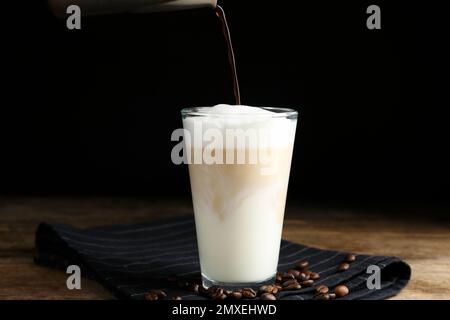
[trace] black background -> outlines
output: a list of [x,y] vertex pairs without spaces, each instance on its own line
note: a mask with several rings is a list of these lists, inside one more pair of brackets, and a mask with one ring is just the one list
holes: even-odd
[[[448,28],[442,1],[301,1],[226,0],[222,2],[228,17],[236,54],[243,104],[259,106],[287,106],[300,110],[300,117],[289,192],[290,200],[328,202],[335,201],[377,203],[381,202],[442,204],[449,202],[450,182],[448,149],[449,139]],[[47,9],[44,1],[13,1],[1,11],[1,36],[0,193],[10,195],[53,195],[172,196],[189,197],[189,180],[186,166],[173,166],[170,159],[172,130],[181,126],[180,110],[184,107],[234,102],[225,47],[218,22],[211,10],[205,9],[182,12],[133,15],[127,14],[82,18],[82,30],[67,30],[65,21],[54,18]],[[366,8],[371,4],[380,5],[382,13],[382,30],[368,30]]]

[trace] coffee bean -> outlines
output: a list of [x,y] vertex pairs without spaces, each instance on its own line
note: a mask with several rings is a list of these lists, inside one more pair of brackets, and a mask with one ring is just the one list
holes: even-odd
[[278,284],[276,284],[275,287],[275,289],[273,293],[277,293],[275,291],[276,289],[277,292],[282,291],[282,286]]
[[262,300],[276,300],[276,298],[273,294],[269,293],[265,293],[261,295],[260,298]]
[[214,298],[214,300],[225,300],[227,297],[227,295],[223,293],[220,295],[216,295]]
[[312,280],[316,280],[320,279],[320,275],[319,274],[315,272],[311,272],[310,275],[310,279]]
[[317,300],[330,300],[330,297],[328,293],[324,293],[326,294],[319,294],[313,297],[315,298],[312,299]]
[[218,293],[222,294],[223,293],[223,289],[219,287],[215,286],[208,288],[207,291],[209,293]]
[[157,294],[152,292],[149,292],[145,294],[144,297],[145,300],[157,300],[159,299]]
[[218,287],[212,287],[208,288],[206,293],[208,297],[215,300],[222,297],[222,295],[225,295],[223,289]]
[[300,275],[300,271],[294,269],[290,269],[286,272],[290,274],[291,274],[296,278]]
[[355,261],[356,260],[356,256],[353,254],[347,254],[346,258],[345,256],[345,261],[350,263]]
[[249,288],[246,288],[242,289],[242,296],[245,298],[250,298],[252,299],[256,297],[256,293],[253,289]]
[[335,299],[336,298],[336,294],[332,293],[329,293],[329,298],[331,299]]
[[269,285],[264,285],[260,287],[259,290],[260,293],[267,293],[271,292],[270,287],[269,289]]
[[312,286],[314,282],[314,280],[305,280],[307,281],[303,281],[301,284],[302,286],[307,287]]
[[151,290],[151,291],[145,294],[144,297],[145,300],[158,300],[163,299],[167,297],[167,294],[162,290]]
[[301,288],[301,285],[296,281],[298,280],[289,280],[285,282],[282,285],[283,290],[297,290]]
[[291,280],[290,280],[283,282],[282,287],[286,287],[290,285],[298,283],[297,280],[293,279]]
[[152,290],[147,294],[152,295],[156,295],[158,299],[163,299],[167,297],[167,294],[162,290]]
[[316,287],[316,293],[321,294],[325,294],[329,292],[329,288],[328,287],[324,285],[319,285],[321,286]]
[[296,278],[295,277],[293,274],[289,273],[283,273],[281,276],[282,281],[292,280]]
[[296,267],[302,270],[306,269],[309,265],[309,262],[306,260],[301,260],[303,261],[299,261],[296,265]]
[[183,299],[179,296],[175,296],[171,298],[173,299],[171,300],[181,300]]
[[238,300],[242,298],[242,292],[236,291],[233,292],[228,296],[233,299]]
[[276,277],[276,282],[281,282],[282,280],[282,275],[281,274],[277,274]]
[[223,293],[216,292],[218,293],[213,293],[208,295],[209,298],[215,300],[219,297],[222,296]]
[[192,283],[188,285],[187,289],[190,291],[195,292],[193,293],[198,293],[199,291],[199,285],[195,283]]
[[334,292],[337,298],[343,297],[349,294],[349,290],[347,286],[343,285],[338,285],[334,290]]
[[278,291],[277,287],[273,285],[265,285],[259,288],[259,292],[260,294],[267,293],[277,293]]
[[293,283],[293,284],[283,287],[283,290],[288,291],[293,290],[297,290],[301,289],[301,285],[298,283]]
[[217,299],[223,296],[224,295],[226,295],[222,292],[224,291],[220,292],[217,292],[211,295],[211,298],[216,299]]
[[208,297],[213,300],[223,300],[227,297],[226,296],[223,292],[219,291],[217,291],[217,292],[209,294]]
[[309,280],[310,276],[310,274],[307,274],[303,272],[298,276],[298,280],[303,281]]
[[351,267],[350,266],[348,263],[344,262],[340,264],[338,268],[338,271],[342,272],[347,270]]

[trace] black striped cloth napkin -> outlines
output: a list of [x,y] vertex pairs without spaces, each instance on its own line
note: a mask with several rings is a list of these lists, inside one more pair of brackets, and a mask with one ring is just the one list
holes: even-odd
[[[187,281],[200,280],[200,270],[195,232],[194,220],[192,216],[186,216],[133,225],[120,225],[82,229],[60,224],[51,225],[43,223],[38,228],[36,235],[36,249],[35,263],[49,267],[63,269],[70,265],[79,265],[82,271],[82,275],[93,279],[101,283],[117,297],[125,299],[143,299],[147,291],[164,288],[170,296],[178,295],[187,300],[206,299],[186,290],[170,286],[167,278],[174,275]],[[339,284],[344,284],[350,288],[350,294],[340,299],[384,299],[395,295],[408,283],[411,271],[408,265],[397,257],[358,255],[356,260],[347,271],[338,272],[337,267],[344,258],[346,253],[309,247],[283,240],[281,246],[278,271],[286,271],[300,260],[307,259],[310,264],[309,270],[320,274],[320,279],[315,282],[316,285],[324,284],[331,288]],[[313,288],[306,288],[296,291],[284,291],[277,294],[279,300],[307,300],[313,297]],[[371,264],[381,267],[381,289],[369,290],[366,283],[369,276],[367,269]]]

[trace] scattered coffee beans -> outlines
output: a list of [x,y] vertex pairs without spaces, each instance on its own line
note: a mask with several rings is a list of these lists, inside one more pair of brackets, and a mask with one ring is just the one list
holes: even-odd
[[158,300],[158,296],[154,293],[151,292],[147,293],[144,295],[144,299],[147,300]]
[[298,278],[298,280],[303,281],[309,280],[310,278],[310,274],[307,274],[303,272],[301,273],[300,274]]
[[192,283],[188,285],[187,288],[190,292],[191,291],[195,293],[198,293],[199,291],[199,287],[200,287],[199,285],[195,283]]
[[156,293],[158,296],[158,298],[162,299],[167,297],[167,294],[162,290],[153,290],[152,292]]
[[317,280],[321,277],[320,276],[319,274],[315,272],[311,272],[309,275],[311,280]]
[[344,262],[342,263],[338,266],[338,271],[340,271],[340,272],[348,270],[350,267],[350,265],[348,263]]
[[338,285],[334,290],[334,294],[335,294],[337,298],[343,297],[347,295],[348,295],[349,291],[348,287],[344,285]]
[[283,284],[283,290],[297,290],[301,289],[301,285],[295,280],[291,280],[284,283]]
[[[248,299],[253,299],[258,296],[262,300],[276,300],[276,294],[284,290],[298,290],[304,287],[309,287],[313,286],[315,281],[321,278],[317,272],[308,271],[309,263],[307,260],[302,260],[295,265],[296,269],[290,269],[286,272],[277,272],[276,277],[276,282],[273,284],[261,286],[257,292],[250,288],[245,288],[241,290],[232,291],[217,287],[211,287],[207,289],[195,282],[190,282],[180,279],[175,276],[168,277],[167,281],[177,285],[181,288],[191,291],[214,300],[220,300],[231,299],[238,300],[243,298]],[[344,285],[338,285],[332,293],[326,285],[319,285],[315,290],[313,299],[318,300],[330,300],[345,296],[349,293],[348,287]],[[153,290],[145,294],[144,298],[147,300],[158,300],[165,299],[168,295],[162,290]],[[338,267],[338,271],[344,271],[349,269],[350,263],[356,260],[356,256],[352,254],[347,254],[344,261]],[[182,300],[181,296],[173,296],[171,300]]]
[[269,293],[276,294],[278,292],[278,288],[274,285],[265,285],[259,288],[259,292],[260,294]]
[[326,294],[319,294],[314,296],[313,299],[316,300],[330,300],[330,297],[328,293],[324,293]]
[[281,281],[284,281],[291,280],[295,279],[295,276],[293,274],[289,273],[283,273],[281,276]]
[[287,273],[291,274],[296,278],[300,275],[300,271],[293,269],[289,269]]
[[163,299],[167,297],[167,294],[162,290],[152,290],[144,295],[144,299],[147,300],[159,300]]
[[298,283],[297,280],[293,279],[286,281],[282,283],[282,287],[286,287],[292,285],[292,284],[296,284]]
[[314,284],[314,280],[305,280],[307,281],[303,281],[301,284],[302,286],[307,287],[312,286]]
[[233,292],[228,296],[233,299],[238,300],[242,298],[242,292],[238,291],[235,291]]
[[329,288],[328,287],[324,285],[319,285],[321,286],[316,287],[316,293],[319,294],[325,294],[329,292]]
[[227,296],[224,292],[223,294],[216,296],[214,300],[224,300],[228,297]]
[[227,297],[223,289],[218,287],[210,287],[212,288],[208,288],[207,293],[208,297],[214,300],[223,300]]
[[353,254],[347,254],[346,258],[345,256],[345,261],[349,263],[354,262],[356,260],[356,256]]
[[210,298],[214,300],[222,300],[227,297],[226,296],[223,289],[218,287],[211,287],[206,290],[206,295]]
[[307,260],[303,260],[299,262],[296,265],[296,267],[300,269],[300,270],[304,270],[305,269],[309,266],[309,262]]
[[261,300],[276,300],[276,298],[273,294],[269,293],[263,293],[260,297]]
[[242,296],[245,298],[250,298],[252,299],[256,297],[256,293],[253,289],[249,288],[244,288],[242,291]]

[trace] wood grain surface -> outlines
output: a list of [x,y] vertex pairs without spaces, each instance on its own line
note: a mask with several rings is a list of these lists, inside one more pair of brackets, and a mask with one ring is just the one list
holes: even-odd
[[[448,220],[433,214],[430,209],[414,209],[414,214],[406,210],[386,209],[370,210],[341,208],[318,205],[292,205],[287,208],[284,230],[285,239],[316,247],[361,253],[399,256],[411,265],[413,271],[410,283],[395,299],[450,299],[450,224]],[[192,213],[190,203],[170,199],[160,200],[90,198],[20,198],[2,197],[0,201],[0,299],[113,299],[112,295],[100,285],[87,279],[82,279],[82,289],[69,291],[66,287],[66,276],[64,272],[38,266],[33,263],[35,230],[40,222],[57,223],[65,223],[80,227],[124,223],[137,223],[157,218]]]

